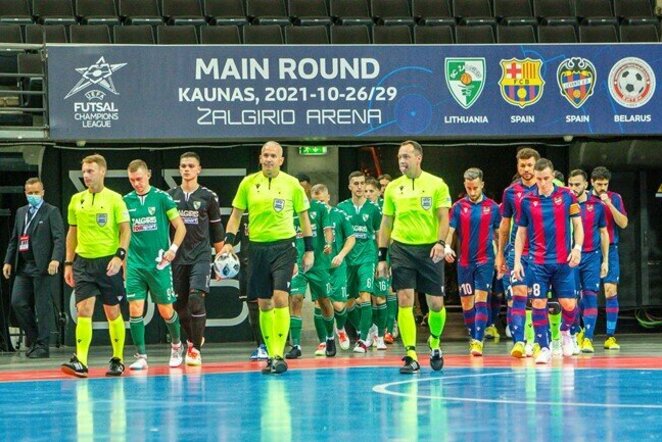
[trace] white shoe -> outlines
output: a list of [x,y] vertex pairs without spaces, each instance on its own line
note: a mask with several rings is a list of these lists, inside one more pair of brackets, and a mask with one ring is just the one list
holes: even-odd
[[147,355],[143,354],[136,354],[135,356],[136,360],[130,365],[130,369],[133,370],[145,370],[148,368],[147,359]]
[[324,342],[325,343],[320,343],[317,347],[314,353],[315,356],[326,356],[326,343]]
[[185,362],[187,366],[201,366],[202,362],[201,361],[201,355],[199,351],[193,347],[190,347],[186,353]]
[[509,326],[508,324],[505,328],[505,334],[508,338],[512,338],[512,334]]
[[363,354],[367,353],[367,351],[369,347],[367,344],[360,340],[358,340],[353,350],[353,352],[357,353],[361,353]]
[[384,341],[384,338],[382,337],[377,337],[375,341],[377,350],[387,350],[387,347]]
[[532,343],[527,342],[525,345],[525,356],[527,357],[531,357],[533,356],[534,348],[534,344]]
[[169,362],[169,367],[174,368],[181,366],[183,362],[183,358],[184,348],[181,343],[177,345],[171,343],[171,352]]
[[572,335],[573,352],[572,355],[578,355],[582,352],[581,351],[579,344],[577,340],[577,335]]
[[539,365],[545,365],[549,363],[551,361],[552,357],[552,353],[549,348],[545,347],[540,350],[535,360],[535,363]]
[[378,335],[378,331],[377,327],[374,323],[369,329],[366,341],[366,346],[369,347],[378,345],[376,343]]
[[350,346],[350,341],[344,328],[343,329],[337,330],[337,334],[338,338],[339,346],[342,350],[348,350]]
[[563,346],[561,340],[552,340],[551,343],[551,352],[553,357],[560,357],[564,355],[564,351]]
[[562,348],[562,352],[564,357],[568,357],[572,356],[574,351],[575,345],[573,337],[570,335],[569,331],[562,331],[561,333],[562,337],[561,342]]
[[398,326],[397,321],[394,321],[393,326],[393,330],[391,331],[391,335],[392,333],[394,339],[397,339],[399,335],[399,330]]

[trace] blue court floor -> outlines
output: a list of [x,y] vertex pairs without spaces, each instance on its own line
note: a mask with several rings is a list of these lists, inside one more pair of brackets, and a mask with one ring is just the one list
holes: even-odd
[[529,363],[513,364],[500,357],[483,366],[470,366],[466,356],[449,357],[443,372],[431,372],[424,358],[422,374],[406,377],[397,372],[396,354],[384,359],[335,358],[333,368],[324,368],[321,359],[291,365],[291,370],[281,376],[265,376],[258,372],[260,365],[250,365],[251,371],[236,371],[249,365],[217,364],[203,371],[154,369],[150,375],[133,373],[121,378],[26,380],[0,383],[0,438],[9,441],[109,440],[118,441],[156,440],[291,441],[414,441],[418,440],[453,441],[591,441],[662,440],[662,370],[656,370],[661,358],[647,359],[644,368],[615,368],[636,365],[630,356],[621,358],[622,364],[596,357],[593,364],[556,363],[548,367],[537,367]]

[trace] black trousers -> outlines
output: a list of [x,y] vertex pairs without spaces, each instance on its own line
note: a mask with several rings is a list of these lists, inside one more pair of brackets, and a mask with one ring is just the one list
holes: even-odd
[[27,341],[33,345],[37,345],[48,348],[52,323],[54,316],[52,296],[52,276],[48,275],[31,276],[20,272],[15,275],[11,299],[11,304],[19,324],[26,334]]

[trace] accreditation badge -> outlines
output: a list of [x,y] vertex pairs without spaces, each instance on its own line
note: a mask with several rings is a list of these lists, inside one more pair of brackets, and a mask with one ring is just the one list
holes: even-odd
[[19,249],[18,247],[19,252],[28,252],[29,250],[29,235],[25,234],[27,235],[21,235],[19,238]]

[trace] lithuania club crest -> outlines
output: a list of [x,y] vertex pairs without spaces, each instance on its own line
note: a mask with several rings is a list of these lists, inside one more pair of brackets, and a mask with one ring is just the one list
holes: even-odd
[[561,95],[572,105],[576,108],[580,108],[593,93],[596,82],[596,71],[595,67],[589,60],[579,57],[572,57],[564,60],[559,66],[557,72],[557,81],[560,88]]
[[485,82],[485,67],[486,63],[484,58],[445,58],[445,76],[446,84],[456,102],[465,109],[470,108],[476,101],[481,94],[483,90]]
[[498,83],[500,87],[501,94],[504,100],[510,104],[522,108],[534,104],[539,101],[543,94],[544,85],[544,81],[541,74],[542,60],[527,58],[522,60],[514,58],[507,60],[501,60],[500,63],[502,74]]

